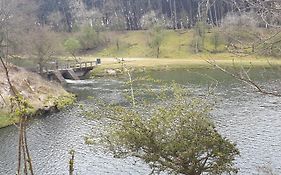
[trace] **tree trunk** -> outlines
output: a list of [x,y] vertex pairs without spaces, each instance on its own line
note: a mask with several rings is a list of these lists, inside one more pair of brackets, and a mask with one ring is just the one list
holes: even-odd
[[43,66],[42,62],[40,62],[38,63],[39,69],[40,76],[41,75],[43,75]]
[[158,46],[157,49],[157,58],[159,58],[160,52],[160,46]]
[[176,0],[174,0],[174,29],[178,29],[178,25],[177,16],[177,11]]

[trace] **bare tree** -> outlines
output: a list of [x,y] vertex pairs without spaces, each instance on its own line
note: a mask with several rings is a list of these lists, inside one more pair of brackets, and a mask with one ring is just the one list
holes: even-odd
[[63,49],[63,48],[59,39],[58,35],[52,31],[46,26],[38,26],[34,28],[32,32],[29,32],[28,39],[30,44],[28,46],[26,51],[28,52],[27,54],[32,57],[33,56],[35,57],[35,61],[37,64],[39,69],[39,73],[43,75],[44,70],[44,66],[46,66],[47,62],[51,60],[54,56],[58,55]]
[[[26,131],[26,123],[27,117],[26,110],[28,105],[18,92],[16,88],[13,84],[10,78],[9,73],[10,67],[8,63],[7,64],[7,59],[10,54],[10,50],[15,42],[18,35],[15,35],[14,31],[12,30],[15,25],[18,25],[16,18],[16,13],[21,11],[19,8],[24,6],[24,1],[19,2],[13,0],[9,1],[3,0],[0,5],[0,59],[1,67],[4,71],[12,94],[11,103],[12,103],[11,108],[12,112],[17,113],[19,118],[19,124],[17,125],[19,130],[18,151],[18,156],[17,175],[20,175],[23,171],[25,175],[29,173],[32,175],[34,174],[33,170],[31,157],[29,152]],[[26,16],[23,13],[22,16]],[[22,167],[22,162],[23,164],[23,170]]]
[[10,78],[9,73],[9,68],[5,62],[4,60],[5,56],[3,53],[3,44],[2,46],[0,42],[1,51],[0,49],[0,61],[5,72],[8,83],[11,91],[13,95],[12,102],[17,106],[11,106],[12,113],[13,112],[17,112],[19,116],[19,122],[18,127],[19,131],[18,152],[18,158],[17,175],[20,175],[22,170],[21,169],[22,164],[21,166],[22,160],[24,164],[24,174],[28,175],[28,169],[31,175],[33,175],[33,169],[31,157],[29,152],[27,138],[26,131],[26,127],[27,115],[25,112],[28,107],[28,105],[25,100],[21,97],[16,88],[13,84]]
[[239,71],[236,70],[232,71],[228,70],[224,68],[218,64],[212,59],[208,60],[206,60],[208,63],[212,65],[216,68],[227,74],[240,81],[249,85],[255,89],[258,90],[256,91],[262,94],[275,96],[280,97],[281,97],[281,92],[278,92],[278,90],[273,90],[267,89],[262,86],[251,78],[249,75],[249,73],[250,69],[246,70],[244,67],[240,67]]
[[[281,54],[281,25],[280,21],[281,13],[281,1],[277,0],[241,0],[235,1],[233,0],[229,2],[232,3],[236,10],[226,16],[222,25],[222,32],[227,40],[227,48],[229,52],[234,54],[238,57],[262,55],[266,57],[271,56],[279,57]],[[270,87],[265,87],[253,79],[249,74],[251,70],[252,66],[246,68],[242,66],[239,68],[228,69],[221,66],[215,62],[213,58],[207,61],[207,62],[223,72],[242,82],[247,84],[256,89],[259,93],[281,97],[281,91],[278,89],[273,89]],[[268,59],[268,63],[270,67],[277,67],[271,63]]]
[[224,21],[224,33],[228,41],[228,48],[230,52],[240,56],[254,54],[279,57],[281,54],[281,48],[280,50],[281,42],[281,1],[277,0],[241,0],[237,1],[232,1],[233,6],[235,6],[236,11],[228,15]]

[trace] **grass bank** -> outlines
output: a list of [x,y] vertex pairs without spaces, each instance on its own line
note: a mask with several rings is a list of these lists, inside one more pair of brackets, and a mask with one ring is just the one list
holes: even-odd
[[[138,31],[110,32],[104,33],[108,39],[106,47],[93,53],[93,55],[101,57],[123,57],[130,58],[143,57],[147,58],[156,57],[155,53],[155,49],[153,49],[149,46],[152,38],[149,30],[140,30]],[[192,46],[195,38],[193,30],[162,30],[162,38],[160,46],[160,52],[159,57],[164,58],[186,58],[194,55],[195,48]],[[213,51],[214,47],[212,43],[212,33],[206,33],[205,45],[206,51],[208,50]],[[217,51],[222,53],[226,51],[226,47],[222,43],[217,46]]]
[[[101,33],[106,39],[105,44],[97,48],[80,53],[82,55],[77,55],[77,59],[81,61],[93,61],[97,58],[102,58],[102,66],[94,71],[102,70],[109,68],[117,68],[121,66],[115,58],[124,58],[126,65],[136,68],[156,69],[171,68],[171,67],[176,68],[202,67],[211,66],[206,63],[205,59],[215,59],[219,64],[228,65],[232,65],[234,59],[236,64],[249,65],[253,64],[256,66],[269,66],[268,61],[278,64],[281,62],[273,59],[279,59],[277,58],[267,58],[262,56],[258,56],[253,53],[248,53],[254,55],[239,57],[233,54],[228,53],[225,42],[220,41],[215,48],[214,41],[214,36],[216,29],[206,31],[204,46],[204,49],[198,54],[195,53],[194,44],[196,37],[194,30],[163,30],[163,40],[161,41],[159,59],[156,59],[155,51],[149,45],[150,40],[152,37],[149,30],[129,31],[106,31]],[[21,62],[20,66],[35,67],[30,58],[22,58],[24,59],[15,60],[16,63]],[[74,61],[74,58],[68,54],[64,54],[55,58],[62,62],[67,60]],[[36,59],[32,61],[36,62]]]
[[[60,110],[67,106],[72,104],[75,102],[75,98],[74,95],[70,94],[65,94],[61,96],[60,96],[49,101],[50,105],[48,106],[43,106],[40,108],[36,107],[31,110],[30,109],[28,113],[30,117],[35,117],[38,115],[42,115],[42,114]],[[7,107],[6,109],[2,109],[2,112],[0,109],[0,128],[2,128],[19,122],[19,118],[16,114],[7,112]]]
[[[237,58],[225,55],[224,53],[220,55],[211,55],[207,57],[201,55],[197,55],[191,58],[179,59],[157,58],[124,58],[123,62],[114,58],[101,58],[102,64],[93,70],[93,75],[100,76],[105,74],[106,70],[112,69],[118,71],[122,69],[123,65],[127,66],[126,67],[136,71],[160,70],[182,69],[205,68],[212,68],[213,66],[209,64],[206,60],[211,60],[215,61],[218,65],[226,67],[231,67],[235,66],[240,67],[251,67],[249,66],[258,67],[262,67],[281,66],[281,60],[273,59],[257,58],[249,57]],[[83,60],[94,60],[94,57],[83,57]]]
[[[276,58],[270,58],[254,55],[239,57],[228,52],[224,43],[225,42],[221,42],[215,47],[213,42],[214,32],[211,30],[206,32],[205,45],[204,43],[205,50],[196,55],[192,46],[195,38],[193,30],[163,30],[163,41],[161,42],[159,58],[155,58],[156,56],[149,44],[150,35],[148,30],[141,31],[108,32],[107,32],[106,35],[109,41],[105,48],[86,55],[81,56],[81,61],[92,61],[98,58],[102,58],[102,65],[97,68],[92,72],[97,75],[102,73],[107,69],[118,69],[122,68],[122,64],[115,58],[119,59],[124,58],[126,66],[137,70],[158,69],[191,68],[204,68],[212,66],[205,61],[210,59],[215,60],[219,65],[226,66],[256,66],[268,67],[271,65],[281,65],[281,61]],[[214,52],[215,48],[217,52]]]
[[18,120],[18,118],[16,117],[11,117],[10,114],[6,113],[1,113],[0,116],[0,128],[2,128],[6,126],[8,126],[12,124],[17,122]]

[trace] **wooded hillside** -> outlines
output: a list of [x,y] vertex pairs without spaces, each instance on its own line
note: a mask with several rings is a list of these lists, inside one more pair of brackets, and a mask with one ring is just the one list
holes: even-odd
[[[63,55],[65,51],[76,59],[76,54],[92,53],[115,45],[118,52],[129,42],[119,42],[119,37],[113,37],[109,36],[111,31],[128,31],[143,30],[148,31],[145,35],[149,37],[144,45],[149,46],[149,56],[158,57],[163,56],[163,44],[167,40],[164,30],[169,29],[191,29],[192,33],[185,39],[189,44],[181,44],[179,48],[186,48],[182,52],[187,52],[191,51],[197,53],[205,51],[215,53],[229,51],[236,54],[254,54],[277,57],[281,55],[280,45],[281,43],[281,33],[280,29],[281,21],[281,1],[277,0],[157,0],[23,0],[19,1],[15,0],[2,0],[0,6],[0,40],[2,51],[6,55],[27,55],[30,57],[36,57],[38,63],[42,68],[46,61],[55,55]],[[144,54],[136,56],[144,57]]]
[[[38,8],[35,12],[37,17],[41,24],[47,24],[52,26],[55,30],[64,31],[72,31],[82,25],[89,24],[98,27],[102,27],[107,29],[120,30],[137,30],[145,28],[144,24],[146,20],[151,21],[155,20],[162,21],[167,28],[176,29],[185,28],[189,28],[195,25],[198,20],[205,21],[212,25],[220,25],[224,17],[228,14],[232,13],[241,14],[247,12],[251,12],[256,15],[257,15],[263,26],[270,25],[267,23],[276,24],[280,24],[280,18],[278,19],[275,12],[280,13],[280,0],[37,0],[33,3],[37,4]],[[270,19],[268,23],[267,19]]]

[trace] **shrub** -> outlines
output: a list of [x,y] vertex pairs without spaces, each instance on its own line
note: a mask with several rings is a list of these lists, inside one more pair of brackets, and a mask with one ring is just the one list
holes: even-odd
[[80,48],[81,48],[81,44],[80,43],[77,39],[73,38],[68,38],[70,39],[67,39],[64,43],[65,50],[69,53],[75,58],[76,58],[76,55]]
[[91,50],[95,49],[101,45],[105,44],[104,43],[104,41],[100,35],[100,33],[96,31],[93,27],[87,26],[83,28],[78,38],[79,41],[81,45],[81,49],[85,51]]
[[[106,146],[107,150],[114,154],[115,157],[122,158],[132,156],[140,159],[149,164],[152,169],[152,173],[168,172],[172,174],[176,174],[197,175],[206,173],[211,174],[236,173],[237,171],[233,162],[235,158],[239,153],[236,147],[227,139],[221,136],[216,130],[214,125],[209,119],[210,105],[199,98],[188,96],[186,91],[177,85],[173,85],[173,91],[166,90],[159,92],[148,91],[143,94],[146,99],[152,100],[151,102],[145,101],[144,105],[139,102],[131,107],[118,105],[111,105],[102,103],[103,107],[107,106],[106,108],[96,107],[102,110],[101,119],[105,119],[103,125],[104,132],[100,138],[96,138],[101,144]],[[92,115],[99,115],[98,110]],[[137,93],[136,100],[141,96]],[[163,100],[155,100],[159,98]],[[105,116],[104,111],[106,111],[106,116]]]

